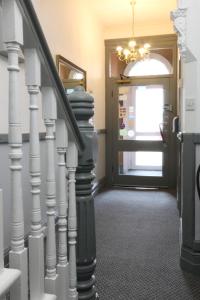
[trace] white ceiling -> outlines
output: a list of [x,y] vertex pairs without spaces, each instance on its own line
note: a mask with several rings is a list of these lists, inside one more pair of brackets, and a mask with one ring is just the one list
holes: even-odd
[[[91,0],[91,4],[94,8],[104,27],[119,25],[125,25],[131,23],[132,17],[131,9],[130,0]],[[149,23],[154,24],[161,23],[165,23],[169,22],[170,18],[169,14],[171,10],[175,9],[177,1],[175,0],[136,0],[135,9],[135,22],[138,24],[147,24]]]

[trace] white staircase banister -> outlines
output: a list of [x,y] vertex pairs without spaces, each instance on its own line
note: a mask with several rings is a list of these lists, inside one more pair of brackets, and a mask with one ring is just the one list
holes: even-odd
[[[77,227],[75,183],[75,174],[78,163],[78,152],[84,150],[84,142],[55,66],[44,36],[30,0],[0,0],[1,10],[3,18],[3,33],[6,52],[8,57],[9,97],[8,109],[9,113],[8,123],[9,131],[9,150],[11,182],[10,186],[11,196],[11,249],[9,253],[9,263],[10,269],[4,268],[3,245],[3,225],[0,231],[0,299],[5,300],[7,290],[10,294],[10,300],[78,300],[76,266],[76,249]],[[29,103],[30,127],[29,168],[30,178],[31,222],[30,232],[28,240],[29,254],[25,247],[24,234],[24,213],[23,194],[27,195],[22,176],[22,138],[23,118],[20,93],[24,88],[19,71],[24,70],[24,66],[21,62],[25,63],[25,85],[29,95],[25,94],[26,99]],[[46,258],[44,254],[44,229],[42,225],[41,200],[40,196],[41,182],[40,142],[39,137],[39,102],[42,97],[43,117],[46,133],[45,150],[46,165],[46,213],[47,217],[46,240]],[[56,247],[56,200],[58,200],[58,254]],[[56,162],[58,179],[56,192]],[[0,203],[0,219],[3,210]],[[58,161],[56,160],[55,149],[57,153]],[[47,262],[45,267],[44,256]],[[0,191],[0,202],[2,197]],[[29,209],[26,202],[25,207]]]

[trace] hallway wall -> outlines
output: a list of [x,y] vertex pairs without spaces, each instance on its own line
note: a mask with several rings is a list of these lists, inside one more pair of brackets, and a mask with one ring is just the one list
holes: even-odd
[[[60,54],[80,67],[87,71],[87,90],[93,94],[95,101],[95,107],[94,124],[96,129],[105,129],[105,79],[104,71],[105,67],[104,58],[104,45],[103,28],[96,17],[88,0],[76,0],[70,1],[60,0],[56,1],[52,0],[32,0],[37,13],[52,53],[54,59],[56,54]],[[105,139],[99,138],[99,157],[101,157],[101,162],[97,164],[97,179],[102,179],[105,175],[105,170],[103,158],[105,157]]]
[[[181,96],[181,116],[182,126],[181,131],[188,133],[198,133],[200,130],[200,89],[199,85],[200,77],[200,48],[199,33],[197,29],[197,25],[199,22],[199,18],[200,2],[193,0],[185,0],[180,2],[180,7],[186,8],[186,17],[183,22],[186,22],[186,28],[183,29],[183,35],[182,39],[183,43],[183,47],[186,47],[184,56],[186,57],[182,59],[182,74],[183,84]],[[193,107],[189,107],[188,105],[192,100],[193,104]]]
[[180,130],[183,134],[181,140],[180,159],[181,163],[180,172],[179,202],[180,214],[180,264],[182,269],[200,275],[200,251],[198,247],[200,235],[200,208],[199,197],[197,191],[197,170],[200,161],[199,150],[200,139],[199,135],[200,129],[200,89],[199,85],[200,77],[200,45],[198,28],[200,4],[197,0],[177,0],[178,7],[172,15],[178,36],[178,42],[181,60],[181,79],[179,83],[180,91],[180,115],[181,125]]
[[[149,36],[154,35],[173,34],[174,32],[172,22],[171,23],[170,18],[169,16],[169,21],[162,24],[156,24],[158,23],[152,24],[140,24],[136,26],[135,27],[135,36]],[[106,27],[104,30],[104,38],[107,39],[127,38],[131,33],[130,25],[128,24],[126,25],[122,25],[111,27]]]
[[72,1],[58,0],[60,1],[48,0],[32,0],[37,13],[52,53],[54,58],[56,54],[60,54],[80,67],[86,70],[87,74],[87,90],[93,93],[95,100],[95,128],[100,129],[105,128],[104,99],[104,53],[103,32],[101,24],[98,21],[90,7],[88,1],[76,0]]
[[[177,0],[170,0],[170,3],[160,3],[160,7],[155,6],[156,1],[151,1],[151,3],[146,3],[149,1],[140,1],[136,2],[135,7],[134,35],[137,37],[142,36],[160,35],[167,34],[172,34],[174,33],[172,20],[171,22],[170,17],[170,12],[176,8],[177,4]],[[104,39],[111,39],[126,38],[132,35],[132,21],[129,17],[123,24],[117,24],[109,25],[104,27]],[[125,6],[129,3],[124,3]],[[163,10],[160,8],[164,6]],[[154,12],[152,15],[152,11]]]

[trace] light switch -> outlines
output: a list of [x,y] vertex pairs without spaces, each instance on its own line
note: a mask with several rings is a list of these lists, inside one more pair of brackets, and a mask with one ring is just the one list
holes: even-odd
[[194,111],[195,109],[195,99],[193,98],[186,98],[186,109],[185,107],[186,111]]

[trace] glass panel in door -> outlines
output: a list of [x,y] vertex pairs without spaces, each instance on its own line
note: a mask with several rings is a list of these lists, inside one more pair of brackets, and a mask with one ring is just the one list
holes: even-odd
[[162,140],[162,137],[160,133],[161,126],[163,125],[163,118],[164,96],[164,89],[162,85],[147,85],[145,86],[123,86],[119,87],[119,116],[118,114],[119,122],[118,124],[119,128],[119,140]]
[[166,163],[167,161],[167,151],[168,117],[168,112],[165,108],[169,106],[166,97],[166,88],[168,85],[165,80],[162,81],[154,79],[156,80],[144,80],[138,84],[118,85],[117,102],[117,131],[115,145],[115,168],[114,175],[116,183],[121,183],[120,178],[124,180],[127,176],[127,185],[142,185],[155,186],[165,186],[164,181],[166,179],[167,169]]
[[163,175],[163,154],[162,152],[154,151],[132,151],[134,152],[126,151],[122,151],[124,152],[119,152],[118,157],[119,174],[121,175],[134,176],[151,176],[162,177]]

